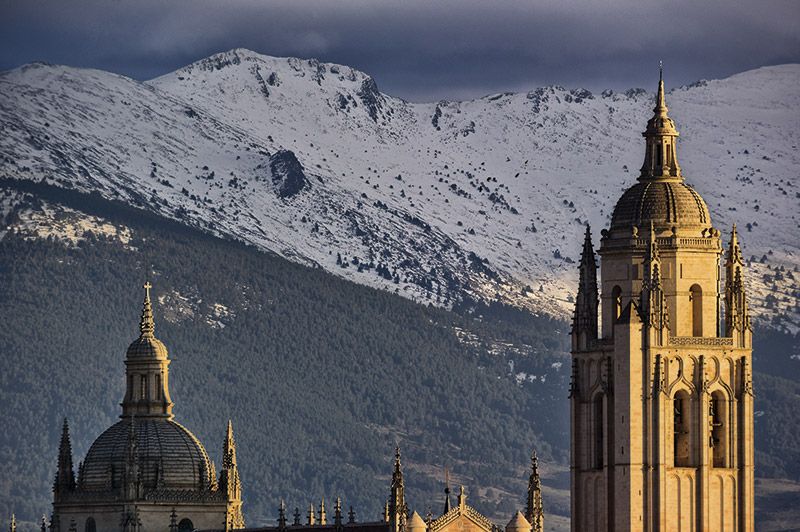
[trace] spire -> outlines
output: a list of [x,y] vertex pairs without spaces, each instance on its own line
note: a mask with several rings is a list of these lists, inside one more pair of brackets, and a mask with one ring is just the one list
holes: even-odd
[[47,519],[45,515],[42,515],[40,522],[40,532],[47,532]]
[[735,224],[732,229],[731,237],[726,255],[725,270],[726,274],[725,289],[725,333],[727,337],[734,337],[736,343],[742,347],[747,347],[750,341],[751,329],[752,328],[743,277],[744,269],[744,263]]
[[337,496],[334,511],[335,509],[334,518],[334,524],[338,527],[342,526],[343,522],[342,517],[342,511],[341,498]]
[[150,289],[153,287],[149,281],[142,286],[145,290],[145,295],[139,329],[140,327],[141,338],[154,338],[154,321],[150,296]]
[[352,505],[349,507],[348,518],[348,523],[352,524],[356,522],[356,515]]
[[404,482],[401,464],[401,457],[399,445],[395,448],[394,468],[391,485],[388,507],[389,519],[392,524],[392,528],[396,531],[404,530],[407,516],[407,509],[404,497]]
[[597,279],[597,264],[593,247],[590,227],[587,223],[579,270],[579,286],[575,304],[572,328],[574,349],[588,349],[597,338],[598,332],[598,303],[599,299]]
[[293,519],[293,526],[299,526],[301,525],[300,516],[300,512],[299,507],[296,507],[294,512]]
[[16,532],[17,528],[15,514],[12,513],[11,520],[9,526],[9,532]]
[[225,494],[228,505],[228,516],[233,528],[244,528],[244,518],[241,509],[242,502],[241,495],[242,488],[238,468],[236,454],[236,448],[231,420],[228,421],[225,440],[223,448],[222,459],[222,466],[219,478],[219,488]]
[[286,527],[286,510],[285,503],[283,498],[281,498],[279,507],[278,524],[278,528],[283,531]]
[[541,488],[541,483],[538,470],[538,458],[534,449],[531,458],[531,474],[529,478],[525,518],[532,525],[532,532],[544,532],[544,528],[543,524],[544,516]]
[[314,507],[313,503],[309,503],[309,510],[307,516],[307,525],[312,526],[316,524],[316,516]]
[[59,447],[58,468],[53,488],[55,499],[59,500],[62,495],[75,490],[76,486],[73,464],[71,444],[69,431],[68,420],[64,418],[61,437]]
[[645,160],[641,170],[640,180],[665,179],[682,179],[681,170],[677,160],[676,149],[676,140],[679,135],[672,120],[668,115],[668,108],[666,104],[663,76],[663,64],[659,62],[659,81],[655,104],[653,117],[648,121],[646,130],[642,133],[646,140],[646,149]]
[[322,525],[326,525],[327,523],[327,514],[326,516],[324,497],[322,497],[320,505],[319,516],[319,524]]
[[445,465],[445,490],[444,488],[445,497],[443,513],[444,514],[448,513],[451,509],[450,491],[449,478],[449,472],[447,467]]

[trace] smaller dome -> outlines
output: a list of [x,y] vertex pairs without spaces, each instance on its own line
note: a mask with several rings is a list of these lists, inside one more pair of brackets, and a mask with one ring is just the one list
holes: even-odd
[[408,523],[408,528],[409,532],[423,532],[427,529],[427,525],[418,513],[419,512],[414,511],[411,516]]
[[664,229],[675,226],[711,228],[711,222],[708,207],[700,195],[691,187],[680,180],[644,180],[629,188],[622,196],[615,207],[612,215],[611,230],[630,230],[633,225],[642,229],[652,222],[659,228]]
[[168,351],[165,345],[159,340],[153,336],[141,336],[132,342],[128,348],[126,354],[127,358],[142,358],[167,359],[168,355]]
[[531,525],[523,515],[521,512],[517,511],[516,513],[509,522],[506,527],[506,532],[531,532]]

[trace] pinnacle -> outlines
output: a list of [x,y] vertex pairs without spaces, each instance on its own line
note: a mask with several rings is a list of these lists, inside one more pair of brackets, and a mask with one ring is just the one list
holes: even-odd
[[145,337],[150,338],[154,337],[154,322],[150,294],[150,290],[152,287],[151,283],[147,282],[142,286],[145,290],[145,295],[140,324],[140,329],[141,337]]

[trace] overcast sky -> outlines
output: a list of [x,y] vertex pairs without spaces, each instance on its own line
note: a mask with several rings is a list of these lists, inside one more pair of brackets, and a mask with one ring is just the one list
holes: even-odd
[[311,57],[352,66],[373,75],[382,91],[414,101],[475,97],[497,91],[518,91],[551,84],[600,90],[604,88],[655,87],[658,60],[663,58],[668,85],[680,85],[704,78],[718,78],[760,66],[800,61],[800,0],[686,0],[649,2],[642,0],[371,0],[0,0],[0,71],[36,61],[100,68],[146,80],[219,51],[242,47],[269,55]]

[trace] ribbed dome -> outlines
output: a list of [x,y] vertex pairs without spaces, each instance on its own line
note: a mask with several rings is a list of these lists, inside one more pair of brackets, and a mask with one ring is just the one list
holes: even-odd
[[127,358],[145,358],[166,359],[168,355],[167,347],[161,341],[154,337],[142,336],[133,341],[128,348],[126,354]]
[[696,227],[711,228],[711,222],[708,208],[701,196],[691,187],[679,180],[643,180],[630,188],[624,193],[616,205],[612,215],[611,230],[622,229],[628,230],[633,226],[643,229],[649,225],[651,221],[662,229],[674,226],[681,227]]
[[[176,422],[165,419],[138,419],[133,422],[136,437],[138,464],[144,490],[157,489],[204,491],[210,487],[214,478],[211,462],[203,446],[191,432]],[[83,465],[82,485],[79,489],[87,491],[106,491],[110,487],[117,488],[122,487],[129,445],[129,432],[132,424],[130,420],[123,420],[113,425],[99,436],[90,447]]]

